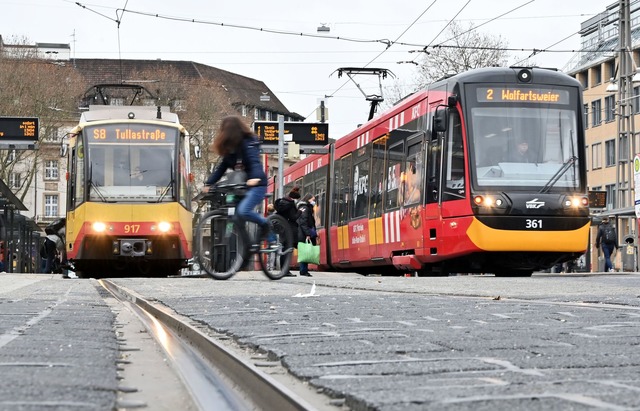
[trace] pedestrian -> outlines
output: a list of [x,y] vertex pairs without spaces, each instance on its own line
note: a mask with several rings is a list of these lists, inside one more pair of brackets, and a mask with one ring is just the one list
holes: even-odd
[[613,252],[619,248],[617,242],[617,233],[615,227],[610,223],[608,215],[602,218],[602,222],[598,228],[598,231],[596,239],[596,248],[600,248],[601,245],[604,256],[605,262],[604,272],[615,272],[611,259]]
[[[278,199],[273,203],[277,214],[283,216],[290,223],[290,229],[293,234],[294,240],[293,246],[297,248],[297,241],[296,241],[298,234],[298,225],[297,220],[299,216],[299,211],[297,207],[296,201],[300,199],[300,186],[294,186],[286,196]],[[285,257],[284,255],[280,257],[281,267],[284,262]],[[295,275],[289,271],[284,275],[287,276],[294,277]]]
[[[298,204],[299,216],[297,221],[298,225],[298,242],[305,242],[309,241],[314,245],[316,245],[317,233],[313,209],[315,205],[315,196],[311,194],[307,193]],[[299,265],[301,276],[306,276],[311,277],[308,268],[308,263],[300,262]]]
[[266,238],[269,232],[269,226],[266,218],[256,211],[255,207],[264,200],[267,189],[267,178],[260,157],[260,145],[258,139],[244,122],[238,116],[226,116],[222,121],[210,149],[222,158],[205,183],[206,185],[202,192],[208,192],[208,186],[213,185],[219,181],[228,169],[235,169],[237,164],[241,164],[246,172],[248,189],[245,195],[236,207],[235,214],[243,220],[255,223],[260,227],[260,239]]
[[[276,257],[275,253],[268,253],[267,267],[269,271],[274,270],[276,266]],[[271,232],[268,236],[267,240],[268,240],[270,246],[276,243],[277,238],[275,233]],[[267,217],[275,213],[275,208],[273,204],[269,203],[267,207]]]

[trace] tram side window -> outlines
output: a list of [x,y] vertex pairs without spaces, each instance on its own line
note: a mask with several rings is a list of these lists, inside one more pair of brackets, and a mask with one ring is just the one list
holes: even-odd
[[359,218],[365,216],[368,210],[369,198],[369,175],[370,171],[369,167],[370,163],[368,150],[371,146],[367,145],[357,150],[354,154],[354,162],[358,162],[353,167],[352,177],[353,185],[353,190],[352,203],[353,209],[352,218]]
[[333,217],[338,225],[343,225],[347,223],[349,216],[348,212],[349,212],[351,189],[350,176],[351,155],[348,155],[338,160],[335,168],[336,172],[334,179],[335,186],[333,204],[335,212]]
[[[316,204],[314,210],[314,214],[316,225],[319,228],[325,226],[325,221],[324,217],[325,213],[326,195],[326,178],[321,178],[317,175],[313,176],[320,179],[316,180],[314,193],[316,201]],[[315,172],[315,174],[319,172]]]
[[393,209],[398,207],[399,190],[401,179],[401,175],[402,163],[404,159],[404,145],[401,143],[389,148],[389,154],[386,172],[386,178],[385,209],[388,210]]
[[84,159],[85,158],[84,147],[81,136],[78,136],[77,143],[74,154],[74,161],[72,167],[74,179],[73,180],[74,204],[74,208],[83,203],[85,198],[85,187],[84,182],[85,182]]
[[184,135],[181,135],[182,144],[179,145],[179,193],[178,200],[185,208],[189,209],[191,203],[189,199],[191,195],[190,196],[190,191],[189,178],[187,172],[189,167],[188,158],[189,150],[188,141],[184,140]]
[[444,171],[445,179],[443,197],[443,201],[465,198],[465,166],[462,135],[460,116],[457,111],[452,110],[448,129],[449,135],[446,144]]
[[384,173],[377,171],[384,170],[384,167],[387,137],[383,137],[373,142],[372,145],[371,168],[372,172],[369,177],[370,181],[370,187],[371,193],[370,197],[369,214],[370,217],[376,217],[381,215],[382,207],[383,195]]
[[[441,156],[442,145],[441,142],[442,138],[438,137],[429,141],[428,146],[427,176],[426,185],[426,203],[435,203],[439,201],[439,187]],[[441,132],[438,132],[438,136],[440,136]]]
[[401,177],[401,184],[399,192],[399,201],[403,205],[409,205],[418,203],[421,199],[422,175],[423,164],[422,157],[421,143],[415,144],[409,146],[407,158]]

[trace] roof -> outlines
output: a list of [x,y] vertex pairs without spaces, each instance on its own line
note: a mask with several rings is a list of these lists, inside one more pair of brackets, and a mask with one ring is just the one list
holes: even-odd
[[10,204],[14,206],[16,210],[23,211],[28,211],[28,210],[21,200],[19,200],[6,184],[0,179],[0,206],[4,206]]
[[[121,83],[125,81],[136,81],[135,76],[142,72],[148,73],[157,70],[175,70],[183,79],[202,79],[217,83],[227,92],[229,103],[233,106],[243,105],[267,110],[288,115],[297,119],[303,119],[300,115],[289,111],[264,82],[210,66],[199,63],[188,61],[160,60],[80,59],[74,59],[73,64],[77,71],[86,79],[88,84],[111,83]],[[269,95],[269,101],[261,101],[260,96]]]

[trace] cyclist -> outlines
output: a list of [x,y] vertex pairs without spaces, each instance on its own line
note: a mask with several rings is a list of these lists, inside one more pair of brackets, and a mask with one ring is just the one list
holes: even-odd
[[208,192],[209,185],[213,185],[219,181],[228,169],[234,169],[237,162],[241,162],[247,175],[247,183],[248,189],[245,195],[236,208],[236,215],[245,221],[254,222],[260,226],[260,239],[265,238],[269,232],[269,227],[266,219],[255,210],[256,206],[265,199],[267,188],[267,177],[260,159],[260,145],[257,138],[246,124],[238,116],[226,116],[222,121],[210,149],[220,156],[221,160],[206,181],[202,192]]

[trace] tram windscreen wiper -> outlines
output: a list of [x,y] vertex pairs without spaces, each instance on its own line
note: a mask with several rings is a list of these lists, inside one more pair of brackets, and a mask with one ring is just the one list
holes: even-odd
[[172,189],[175,183],[173,167],[173,162],[171,162],[171,172],[170,181],[166,187],[163,190],[158,200],[157,201],[158,203],[162,201],[171,188]]
[[548,192],[555,184],[571,167],[578,159],[576,156],[571,156],[553,176],[549,180],[542,188],[538,193],[540,194]]
[[102,201],[103,202],[109,202],[104,196],[99,187],[97,184],[95,184],[92,178],[92,166],[91,164],[89,171],[89,176],[88,181],[90,189],[94,189],[94,191],[99,197]]

